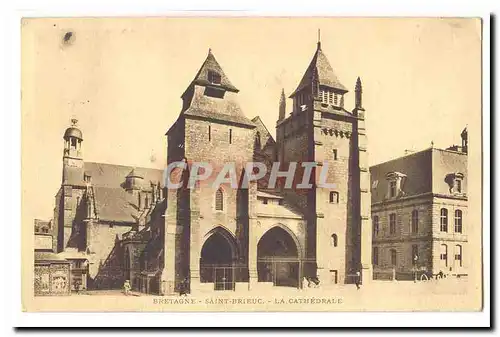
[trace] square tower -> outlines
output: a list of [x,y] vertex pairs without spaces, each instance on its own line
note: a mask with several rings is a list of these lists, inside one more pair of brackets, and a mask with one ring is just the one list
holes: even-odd
[[[215,189],[213,183],[220,172],[224,170],[227,164],[235,168],[236,181],[238,185],[241,181],[245,165],[252,162],[255,142],[256,125],[244,115],[237,101],[238,89],[232,84],[210,50],[208,55],[194,79],[182,95],[183,105],[180,116],[167,133],[168,139],[168,163],[184,160],[188,164],[183,177],[187,181],[189,173],[196,169],[199,173],[205,169],[200,169],[195,165],[206,164],[212,169],[212,177],[191,187],[168,191],[168,204],[166,217],[165,260],[164,279],[177,284],[180,278],[189,278],[192,292],[200,287],[213,285],[213,277],[205,265],[219,264],[248,266],[248,247],[249,219],[252,214],[252,200],[256,201],[256,184],[251,184],[248,189],[233,188],[230,183],[226,183]],[[218,255],[213,250],[213,241],[218,245],[227,244],[227,256]],[[236,269],[230,278],[248,279],[247,268]],[[238,270],[246,270],[239,275]]]
[[369,176],[366,149],[366,135],[364,125],[364,110],[361,105],[361,84],[359,80],[356,89],[356,107],[351,113],[344,108],[344,97],[348,90],[338,79],[318,41],[315,54],[297,88],[290,96],[293,101],[293,111],[287,118],[280,103],[280,115],[277,125],[277,134],[278,160],[286,167],[291,162],[298,162],[297,176],[301,177],[304,169],[300,170],[300,162],[311,162],[316,163],[310,189],[294,189],[283,193],[292,194],[303,208],[307,220],[306,249],[307,266],[304,272],[306,276],[318,277],[323,284],[353,282],[356,272],[363,272],[365,280],[372,278],[369,274],[371,259],[371,236],[369,216]]

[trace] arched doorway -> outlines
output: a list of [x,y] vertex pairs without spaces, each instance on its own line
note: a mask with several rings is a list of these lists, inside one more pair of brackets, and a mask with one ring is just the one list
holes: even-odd
[[206,240],[201,250],[200,263],[200,281],[203,283],[214,283],[214,290],[234,290],[235,286],[234,267],[234,263],[237,257],[237,247],[234,238],[225,230],[221,228],[215,228]]
[[300,273],[300,269],[299,248],[296,239],[286,230],[278,226],[271,229],[263,235],[259,242],[257,247],[258,261],[257,269],[259,282],[273,282],[274,285],[279,286],[299,287]]

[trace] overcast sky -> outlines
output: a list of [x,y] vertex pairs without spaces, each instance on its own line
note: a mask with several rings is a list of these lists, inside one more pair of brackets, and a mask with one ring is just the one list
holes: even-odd
[[[319,28],[321,32],[322,48],[341,82],[350,90],[345,99],[345,108],[353,109],[355,80],[360,75],[363,85],[363,103],[366,110],[369,159],[371,165],[403,155],[406,150],[423,150],[433,141],[436,147],[446,147],[460,142],[460,133],[466,124],[479,125],[481,96],[480,21],[471,19],[292,19],[226,19],[138,18],[134,19],[43,19],[24,21],[23,26],[22,100],[23,194],[23,211],[35,217],[51,218],[54,205],[54,197],[61,183],[63,143],[62,136],[72,117],[76,117],[83,132],[84,160],[126,165],[163,168],[166,160],[166,146],[165,133],[178,116],[181,106],[180,97],[200,67],[210,48],[229,79],[240,90],[239,97],[243,112],[250,118],[259,115],[274,136],[281,88],[288,95],[296,88],[315,51]],[[73,32],[69,43],[62,43],[66,32]],[[288,100],[288,113],[293,104]]]

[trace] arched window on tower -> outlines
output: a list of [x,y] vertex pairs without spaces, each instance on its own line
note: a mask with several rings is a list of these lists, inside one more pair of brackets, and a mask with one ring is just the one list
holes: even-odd
[[330,193],[329,202],[332,203],[339,203],[339,193],[335,191],[331,191]]
[[255,147],[259,149],[261,148],[261,136],[259,131],[256,132],[255,141]]
[[218,211],[223,211],[224,205],[223,194],[222,189],[219,188],[216,192],[215,195],[215,209]]
[[331,235],[332,241],[332,243],[334,247],[337,247],[338,243],[338,238],[337,234],[333,234]]

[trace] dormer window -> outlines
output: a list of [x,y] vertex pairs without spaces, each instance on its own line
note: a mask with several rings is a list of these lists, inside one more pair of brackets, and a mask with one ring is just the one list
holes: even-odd
[[214,71],[208,71],[208,81],[213,84],[217,84],[217,85],[221,84],[221,75]]
[[389,190],[389,197],[392,198],[396,197],[397,193],[397,184],[395,180],[394,181],[390,181]]
[[449,189],[450,193],[460,194],[464,193],[463,190],[463,180],[464,176],[462,173],[458,172],[456,173],[452,173],[447,175],[445,179],[445,180],[449,186]]
[[406,175],[399,172],[391,172],[386,175],[386,179],[388,180],[388,198],[395,198],[403,194],[403,188],[404,182],[406,178]]
[[461,179],[455,179],[455,191],[458,193],[462,193],[462,183]]

